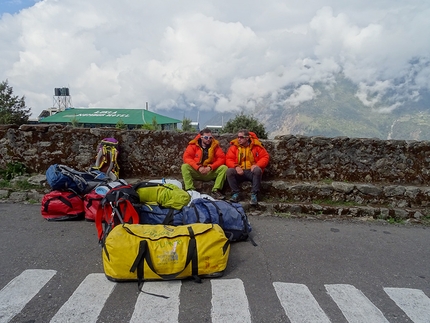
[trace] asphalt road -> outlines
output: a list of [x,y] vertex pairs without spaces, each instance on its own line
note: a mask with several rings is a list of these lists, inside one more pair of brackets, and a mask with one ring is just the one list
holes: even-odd
[[[251,217],[252,235],[258,246],[254,246],[249,242],[240,242],[232,245],[229,262],[223,277],[214,279],[204,279],[202,285],[189,280],[179,281],[179,295],[170,322],[228,322],[227,317],[217,312],[217,299],[228,299],[229,293],[234,294],[231,300],[222,304],[226,311],[236,311],[228,319],[232,322],[378,322],[402,322],[430,322],[430,270],[429,227],[384,224],[372,222],[330,221],[286,219],[274,217]],[[94,223],[84,221],[66,222],[48,222],[41,217],[39,205],[9,204],[0,204],[0,289],[0,323],[9,321],[5,314],[11,307],[8,303],[10,282],[27,270],[41,269],[44,273],[54,271],[52,276],[9,322],[49,322],[64,305],[85,279],[93,274],[103,274],[101,249],[98,244]],[[135,306],[139,296],[136,283],[118,283],[106,298],[99,313],[97,322],[121,322],[140,321],[132,317],[139,307]],[[407,316],[407,304],[402,307],[389,295],[390,290],[401,295],[411,292],[418,292],[419,299],[409,306],[417,313]],[[144,322],[157,322],[157,316],[162,320],[169,307]],[[152,303],[147,299],[142,307],[150,316]],[[94,301],[90,296],[86,296],[89,304]],[[29,280],[28,292],[32,286]],[[167,287],[169,282],[161,282]]]

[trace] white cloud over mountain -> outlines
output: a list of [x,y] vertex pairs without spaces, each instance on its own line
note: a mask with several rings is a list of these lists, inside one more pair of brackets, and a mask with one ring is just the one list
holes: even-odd
[[[143,108],[147,100],[152,110],[162,113],[175,109],[186,110],[194,106],[201,110],[238,111],[262,104],[273,106],[295,106],[318,95],[311,85],[316,82],[334,83],[336,74],[341,72],[359,86],[358,98],[369,107],[386,112],[401,108],[409,100],[418,100],[420,91],[430,88],[430,2],[423,0],[400,1],[396,0],[352,1],[330,0],[312,0],[301,4],[290,0],[189,1],[105,0],[44,0],[13,15],[4,12],[0,19],[0,80],[8,79],[16,95],[25,95],[27,104],[36,116],[43,110],[53,105],[54,87],[69,87],[73,105],[77,107],[96,107]],[[388,97],[391,105],[379,106],[380,99]]]

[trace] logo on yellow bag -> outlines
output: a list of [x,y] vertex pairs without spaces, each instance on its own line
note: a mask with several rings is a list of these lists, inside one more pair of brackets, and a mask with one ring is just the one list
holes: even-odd
[[172,245],[172,249],[170,251],[166,251],[159,255],[157,257],[160,263],[166,264],[167,263],[177,263],[179,258],[177,253],[176,250],[178,243],[178,241],[174,241]]

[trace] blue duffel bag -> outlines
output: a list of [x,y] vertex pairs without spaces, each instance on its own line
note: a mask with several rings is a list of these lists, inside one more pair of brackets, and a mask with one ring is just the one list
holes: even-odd
[[140,224],[161,224],[172,225],[176,226],[184,224],[183,222],[182,211],[171,208],[165,208],[158,205],[144,204],[140,206],[139,212]]
[[211,200],[203,198],[199,198],[192,200],[189,206],[185,206],[180,210],[176,210],[169,208],[164,208],[157,205],[142,205],[139,214],[141,224],[164,224],[177,226],[195,223],[210,223],[219,224],[224,231],[227,237],[232,241],[240,241],[247,240],[252,229],[245,211],[240,203],[232,203],[220,200]]
[[233,203],[222,200],[212,200],[201,198],[197,198],[192,201],[189,206],[183,208],[182,210],[184,222],[191,223],[194,221],[205,223],[215,223],[219,224],[227,236],[232,241],[240,241],[247,240],[252,229],[248,218],[241,204],[239,203]]

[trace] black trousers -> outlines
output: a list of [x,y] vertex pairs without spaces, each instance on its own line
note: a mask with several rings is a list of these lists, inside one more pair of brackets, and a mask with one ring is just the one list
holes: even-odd
[[240,184],[246,181],[252,182],[252,188],[251,193],[256,194],[260,191],[262,176],[262,172],[261,168],[257,166],[252,173],[251,170],[244,170],[244,173],[241,175],[238,174],[235,168],[229,168],[227,171],[226,177],[233,194],[240,192]]

